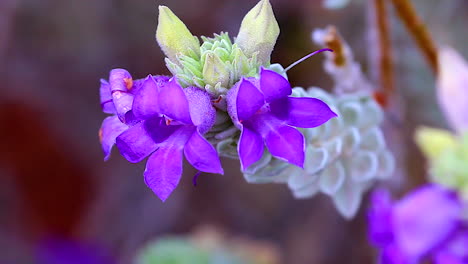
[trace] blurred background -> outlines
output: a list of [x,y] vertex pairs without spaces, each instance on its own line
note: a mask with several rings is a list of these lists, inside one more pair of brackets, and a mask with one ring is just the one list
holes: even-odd
[[[320,195],[308,200],[294,200],[286,185],[248,185],[240,174],[238,161],[224,159],[225,176],[201,174],[196,187],[191,184],[195,170],[186,165],[180,185],[166,202],[162,203],[143,182],[144,163],[130,164],[115,150],[110,160],[104,163],[97,132],[105,115],[101,112],[98,89],[100,78],[107,78],[110,70],[119,67],[129,70],[136,79],[151,74],[168,74],[163,55],[154,38],[157,22],[157,5],[167,5],[186,23],[194,35],[205,35],[225,31],[235,36],[245,13],[256,4],[257,0],[79,0],[0,0],[0,263],[32,263],[43,241],[51,238],[90,245],[110,255],[120,264],[132,263],[135,255],[148,241],[171,234],[183,235],[207,228],[231,238],[250,239],[262,244],[278,263],[300,264],[305,263],[373,263],[374,251],[367,243],[365,213],[366,201],[354,221],[345,221],[336,211],[328,198]],[[389,5],[394,51],[399,116],[397,122],[389,125],[396,139],[389,139],[397,157],[398,172],[387,184],[400,193],[423,182],[425,175],[425,162],[412,141],[414,128],[420,125],[446,127],[434,97],[434,78],[412,40],[394,14],[394,10]],[[335,25],[352,48],[356,58],[367,73],[373,43],[368,41],[368,0],[354,0],[345,8],[337,10],[323,9],[321,0],[271,0],[281,33],[271,61],[287,65],[317,48],[309,36],[314,28]],[[451,45],[467,57],[468,1],[414,0],[416,7],[438,44]],[[322,57],[317,55],[288,72],[291,83],[297,86],[331,88],[332,82],[322,69]]]

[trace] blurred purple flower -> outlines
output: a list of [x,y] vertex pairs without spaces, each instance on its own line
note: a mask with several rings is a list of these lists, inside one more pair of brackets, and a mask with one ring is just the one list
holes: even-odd
[[133,105],[133,114],[136,119],[141,121],[128,129],[117,137],[116,144],[122,155],[130,162],[136,163],[149,156],[144,174],[145,182],[161,200],[165,201],[178,184],[182,173],[182,152],[189,163],[199,171],[222,174],[224,173],[216,150],[202,135],[214,125],[216,112],[212,105],[208,94],[196,87],[182,88],[173,77],[169,82],[158,82],[156,78],[148,77],[144,81],[140,88],[135,94]]
[[[104,160],[108,160],[113,146],[117,137],[130,126],[134,125],[137,121],[132,113],[133,99],[136,92],[141,86],[143,80],[133,80],[133,79],[129,72],[123,69],[113,69],[110,73],[109,82],[101,79],[100,94],[101,107],[104,113],[112,114],[112,116],[105,118],[99,131],[99,138],[102,145],[102,149],[105,155]],[[167,81],[169,78],[165,76],[157,76],[155,77],[159,82]]]
[[468,62],[464,59],[462,55],[455,50],[449,47],[444,47],[439,50],[439,73],[437,77],[437,99],[451,126],[459,133],[461,133],[468,129]]
[[[382,250],[380,258],[382,263],[418,263],[425,259],[431,259],[437,263],[468,263],[468,253],[466,249],[468,238],[468,229],[462,218],[462,203],[453,192],[436,185],[428,185],[418,189],[396,203],[392,203],[389,191],[379,190],[374,192],[372,198],[372,205],[368,215],[370,240]],[[456,262],[448,262],[449,258]]]
[[37,250],[36,256],[38,264],[112,264],[116,261],[102,248],[80,242],[78,242],[64,239],[50,238],[40,244]]
[[260,159],[264,150],[264,141],[271,155],[303,168],[305,147],[303,134],[293,127],[312,128],[322,124],[337,115],[325,103],[320,100],[312,98],[301,98],[291,97],[292,90],[288,80],[276,72],[261,68],[259,79],[251,78],[244,78],[235,85],[229,92],[227,96],[228,110],[231,117],[236,126],[241,130],[241,134],[238,145],[238,152],[243,170]]

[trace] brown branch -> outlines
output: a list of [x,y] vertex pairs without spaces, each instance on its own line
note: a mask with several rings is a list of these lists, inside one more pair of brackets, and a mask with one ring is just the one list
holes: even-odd
[[378,65],[378,79],[380,83],[381,90],[376,92],[376,98],[383,107],[387,105],[388,98],[394,91],[394,74],[392,54],[392,48],[389,22],[385,0],[373,0],[374,15],[376,26],[376,31],[378,47],[377,61]]
[[425,25],[416,12],[416,11],[410,0],[389,0],[392,2],[399,17],[403,22],[409,32],[413,37],[426,59],[433,72],[437,75],[438,69],[438,62],[436,45],[434,43]]
[[334,26],[328,26],[325,38],[325,45],[326,47],[331,49],[334,51],[333,56],[335,65],[340,66],[344,66],[346,63],[346,59],[344,55],[344,48],[343,41],[340,36],[337,30]]

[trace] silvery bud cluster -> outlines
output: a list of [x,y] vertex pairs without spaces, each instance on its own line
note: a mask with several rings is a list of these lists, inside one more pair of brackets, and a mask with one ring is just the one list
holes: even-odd
[[387,149],[382,131],[378,126],[383,121],[383,114],[379,105],[369,96],[365,94],[359,94],[336,96],[330,94],[319,88],[312,88],[307,91],[301,88],[294,88],[293,95],[300,97],[311,97],[323,100],[338,114],[338,118],[333,119],[320,127],[303,129],[306,140],[306,160],[304,169],[293,166],[265,154],[263,159],[249,168],[244,175],[247,181],[253,183],[260,183],[275,182],[286,183],[296,198],[309,198],[320,192],[330,196],[339,212],[346,218],[352,218],[356,213],[359,207],[363,193],[378,179],[384,179],[392,174],[394,167],[394,158]]

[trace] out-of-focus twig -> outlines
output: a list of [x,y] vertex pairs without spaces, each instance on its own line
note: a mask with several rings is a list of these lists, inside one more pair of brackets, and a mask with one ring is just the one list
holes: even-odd
[[438,64],[437,51],[436,46],[429,33],[425,25],[421,19],[418,15],[412,3],[408,0],[389,0],[392,2],[399,17],[402,20],[408,31],[413,37],[426,59],[433,72],[436,74],[438,73]]
[[334,57],[333,62],[338,66],[344,66],[346,63],[346,59],[344,53],[343,41],[338,33],[336,28],[333,26],[328,26],[327,29],[327,34],[325,37],[325,46],[328,48],[332,49],[334,52],[332,56]]
[[375,98],[382,106],[386,106],[390,95],[394,92],[394,74],[392,54],[392,48],[389,22],[385,0],[373,0],[373,5],[376,30],[376,40],[378,44],[377,63],[378,72],[377,77],[381,90],[375,92]]

